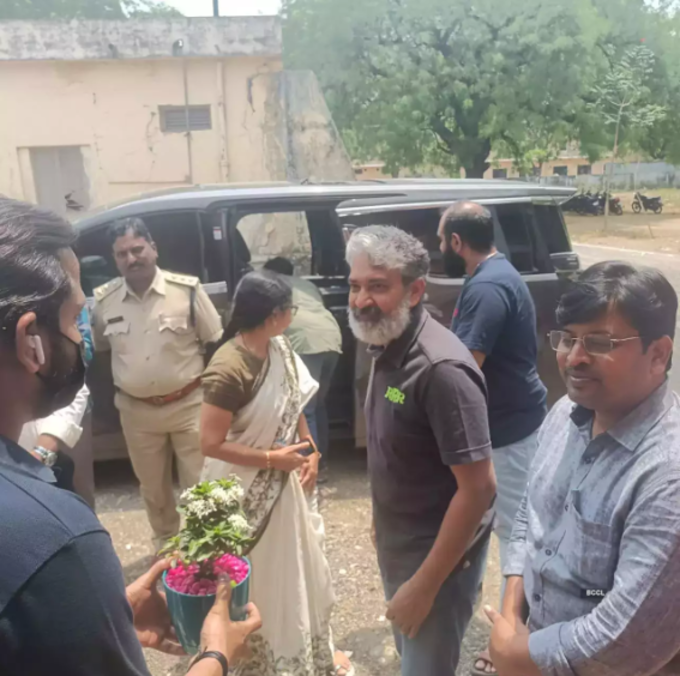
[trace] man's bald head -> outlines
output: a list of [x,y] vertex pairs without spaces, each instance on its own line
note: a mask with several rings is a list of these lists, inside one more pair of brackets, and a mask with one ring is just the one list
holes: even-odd
[[489,253],[494,245],[494,229],[493,218],[490,211],[482,205],[469,201],[460,201],[447,208],[441,217],[439,230],[440,236],[445,242],[450,243],[452,235],[457,235],[463,244],[478,253]]

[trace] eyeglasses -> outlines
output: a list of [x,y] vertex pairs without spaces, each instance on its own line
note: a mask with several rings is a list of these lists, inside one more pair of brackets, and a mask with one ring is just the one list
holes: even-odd
[[595,356],[607,354],[616,348],[619,344],[630,341],[640,339],[640,336],[636,336],[617,339],[607,335],[597,334],[587,334],[581,338],[575,337],[564,331],[558,330],[553,330],[548,334],[551,346],[553,350],[559,353],[570,353],[576,342],[581,342],[585,351],[589,354]]
[[295,305],[292,305],[282,309],[284,310],[281,311],[285,312],[288,310],[292,311],[291,312],[291,317],[295,317],[299,309],[299,307]]

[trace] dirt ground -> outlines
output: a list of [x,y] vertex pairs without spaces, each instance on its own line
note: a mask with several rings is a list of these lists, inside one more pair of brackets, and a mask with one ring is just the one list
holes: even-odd
[[[674,188],[663,188],[659,189],[641,189],[640,192],[646,196],[661,196],[664,207],[664,213],[669,214],[680,214],[680,189]],[[635,193],[634,191],[623,192],[613,191],[613,194],[621,199],[624,213],[632,213],[632,203]]]
[[[337,647],[351,653],[357,676],[399,676],[399,661],[392,641],[390,627],[384,616],[385,609],[380,578],[369,532],[370,516],[370,500],[366,469],[365,451],[342,450],[331,461],[330,481],[322,490],[322,509],[327,531],[327,553],[333,574],[337,603],[332,623]],[[128,582],[146,570],[151,560],[150,530],[128,462],[101,463],[97,468],[97,511],[104,525],[109,529]],[[458,674],[469,674],[475,654],[486,645],[490,628],[480,607],[485,603],[498,604],[500,578],[497,543],[493,540],[484,583],[484,593],[467,633]],[[147,650],[147,659],[152,676],[178,676],[185,673],[187,660],[169,657]]]
[[570,234],[574,242],[588,244],[666,253],[680,253],[680,189],[660,189],[641,192],[650,196],[661,196],[664,204],[663,213],[657,216],[651,213],[635,214],[632,210],[633,192],[613,192],[622,202],[624,213],[620,216],[610,215],[609,220],[605,227],[605,217],[581,216],[564,212]]
[[565,212],[565,217],[570,235],[573,241],[577,243],[589,244],[665,253],[680,253],[680,214],[634,214],[629,211],[620,216],[610,215],[606,228],[604,216],[580,216]]

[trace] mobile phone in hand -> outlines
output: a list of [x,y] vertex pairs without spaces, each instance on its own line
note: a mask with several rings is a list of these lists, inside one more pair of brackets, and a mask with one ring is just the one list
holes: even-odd
[[299,451],[300,455],[307,457],[313,454],[314,453],[314,449],[312,445],[309,441],[303,440],[298,443],[305,443],[307,446],[303,449]]

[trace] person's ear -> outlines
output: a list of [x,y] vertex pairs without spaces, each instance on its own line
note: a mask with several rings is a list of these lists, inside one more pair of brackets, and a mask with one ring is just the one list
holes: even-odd
[[412,308],[416,306],[422,299],[425,293],[426,285],[425,279],[421,278],[413,282],[410,287],[410,307]]
[[457,233],[452,233],[450,240],[450,244],[452,249],[455,253],[460,254],[463,245],[462,241],[460,237]]
[[45,362],[45,355],[41,337],[35,331],[37,318],[34,312],[29,312],[22,316],[17,323],[15,334],[15,339],[16,355],[18,360],[26,369],[29,373],[34,374],[38,372]]
[[651,373],[656,376],[665,374],[673,352],[673,341],[668,335],[663,337],[651,343],[648,349],[651,359]]

